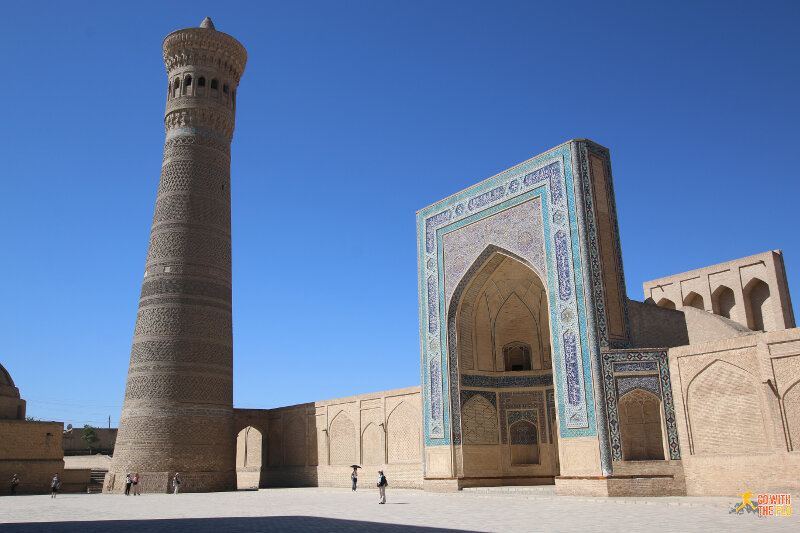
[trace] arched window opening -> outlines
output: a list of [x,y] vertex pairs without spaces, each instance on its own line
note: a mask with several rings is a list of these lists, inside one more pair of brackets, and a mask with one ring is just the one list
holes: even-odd
[[252,426],[248,426],[241,430],[237,435],[236,448],[236,460],[237,488],[244,489],[258,488],[260,484],[260,478],[261,474],[263,453],[262,440],[262,435],[260,431]]
[[688,307],[693,307],[701,310],[705,310],[705,307],[703,297],[695,292],[690,292],[685,298],[683,304]]
[[712,309],[715,314],[730,319],[732,311],[735,305],[735,297],[733,291],[728,287],[723,285],[717,288],[712,295]]
[[503,354],[506,371],[522,371],[531,370],[531,349],[529,345],[521,342],[514,342],[508,344],[503,347]]
[[769,318],[768,312],[770,304],[770,290],[768,285],[760,279],[756,278],[749,282],[745,288],[745,298],[748,304],[748,326],[751,330],[758,331],[764,331],[767,329]]
[[205,82],[205,78],[202,76],[198,78],[198,87],[205,87],[206,83]]
[[187,74],[184,78],[183,88],[182,90],[182,94],[185,95],[191,94],[192,80],[192,76]]
[[620,399],[618,407],[621,435],[623,460],[630,461],[653,460],[664,460],[664,454],[661,419],[660,399],[652,393],[639,389],[637,389],[626,394]]
[[229,86],[226,84],[224,84],[223,87],[223,92],[224,94],[228,94],[229,92]]
[[675,304],[672,300],[665,298],[660,299],[657,304],[660,307],[670,309],[677,309]]
[[211,89],[214,90],[218,90],[218,80],[214,79],[212,79],[211,82]]
[[520,420],[510,425],[509,430],[509,441],[511,449],[511,465],[522,465],[539,464],[539,453],[538,432],[536,426],[532,423],[526,420]]
[[180,80],[179,78],[175,78],[173,84],[173,92],[174,90],[173,96],[176,97],[180,95]]

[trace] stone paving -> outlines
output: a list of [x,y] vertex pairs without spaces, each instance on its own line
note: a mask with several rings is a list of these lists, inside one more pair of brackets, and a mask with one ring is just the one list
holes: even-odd
[[47,495],[0,497],[0,529],[1,533],[34,532],[72,532],[91,533],[105,531],[190,532],[201,533],[222,531],[232,533],[251,531],[296,532],[439,532],[618,531],[634,532],[689,531],[799,531],[800,521],[795,516],[784,518],[758,518],[753,515],[730,515],[727,510],[736,498],[588,498],[518,493],[432,493],[413,490],[388,488],[386,505],[378,505],[377,490],[360,490],[356,494],[344,489],[304,488],[197,494],[146,494],[142,496],[63,494],[54,500]]

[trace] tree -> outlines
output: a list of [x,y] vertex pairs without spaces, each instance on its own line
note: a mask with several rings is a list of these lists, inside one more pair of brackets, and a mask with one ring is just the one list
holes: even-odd
[[92,444],[100,440],[99,439],[94,428],[88,424],[85,425],[81,436],[81,440],[82,440],[88,444],[90,453],[91,453]]

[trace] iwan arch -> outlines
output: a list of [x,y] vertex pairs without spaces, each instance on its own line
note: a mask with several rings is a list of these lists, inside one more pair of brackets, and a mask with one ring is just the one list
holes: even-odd
[[[166,117],[167,142],[116,453],[104,490],[122,491],[126,471],[142,472],[146,491],[166,491],[173,473],[180,470],[186,491],[278,486],[347,486],[351,464],[385,469],[394,486],[453,491],[468,486],[554,484],[560,494],[734,494],[748,490],[770,492],[800,489],[800,333],[795,327],[780,251],[767,253],[644,284],[648,304],[627,298],[608,149],[584,139],[570,141],[417,212],[421,386],[273,409],[233,409],[232,401],[229,159],[236,103],[233,98],[247,58],[242,46],[206,21],[202,27],[176,31],[165,40],[164,52],[170,80]],[[223,80],[222,92],[205,91],[204,77]],[[212,43],[220,57],[206,53]]]

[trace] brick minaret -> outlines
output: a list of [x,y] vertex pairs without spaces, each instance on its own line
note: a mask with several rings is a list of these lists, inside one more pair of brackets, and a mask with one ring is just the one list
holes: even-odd
[[231,36],[217,31],[207,17],[199,27],[182,29],[168,35],[162,45],[169,83],[165,116],[166,137],[162,167],[132,347],[128,378],[113,462],[103,490],[109,493],[122,491],[126,472],[139,472],[143,477],[143,491],[164,492],[174,472],[181,472],[181,491],[212,491],[235,489],[235,437],[233,433],[232,370],[231,228],[230,223],[230,146],[234,129],[237,87],[247,59],[245,48]]

